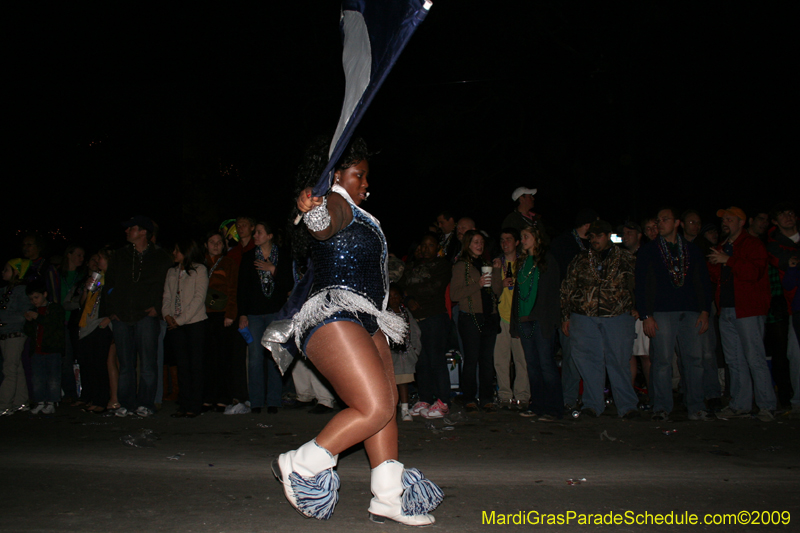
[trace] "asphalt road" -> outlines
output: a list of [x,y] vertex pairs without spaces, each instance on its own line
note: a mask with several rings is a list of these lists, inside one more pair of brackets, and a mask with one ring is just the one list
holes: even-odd
[[[400,461],[421,470],[445,491],[445,500],[434,514],[437,522],[431,530],[467,532],[509,528],[528,531],[794,531],[800,521],[800,456],[799,421],[782,415],[770,424],[753,418],[695,423],[675,414],[673,422],[656,424],[647,419],[624,421],[612,416],[547,423],[524,418],[511,411],[492,414],[452,413],[450,425],[439,419],[430,427],[423,418],[400,424]],[[105,417],[87,414],[74,407],[60,407],[51,418],[21,414],[0,419],[0,531],[116,531],[248,532],[252,531],[377,533],[407,529],[399,524],[375,525],[368,520],[369,467],[362,447],[341,455],[338,468],[341,481],[340,501],[331,520],[323,522],[303,518],[290,507],[268,467],[272,458],[313,438],[329,417],[286,408],[277,414],[222,415],[210,412],[195,419],[173,419],[168,416],[176,407],[168,402],[160,413],[148,419]],[[786,525],[651,525],[656,515],[670,515],[674,521],[693,513],[701,522],[706,514],[734,514],[749,510],[748,520],[776,520],[790,523]],[[125,435],[140,436],[143,430],[153,431],[148,448],[123,444]],[[559,514],[570,523],[559,525],[532,525],[543,514]],[[608,520],[619,514],[620,525],[579,524],[582,515]],[[528,519],[526,524],[502,526],[497,521]]]

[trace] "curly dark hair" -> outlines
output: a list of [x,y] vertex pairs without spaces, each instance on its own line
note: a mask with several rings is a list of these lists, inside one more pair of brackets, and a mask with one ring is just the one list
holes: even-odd
[[[289,218],[287,232],[290,236],[292,243],[292,256],[300,264],[305,263],[308,253],[311,238],[304,223],[294,225],[294,221],[300,213],[295,204],[297,198],[303,190],[316,184],[329,161],[328,154],[332,138],[331,136],[319,136],[309,146],[306,150],[302,161],[295,176],[295,184],[292,199],[294,205]],[[369,151],[365,142],[361,137],[356,137],[351,142],[334,168],[334,172],[347,169],[364,160],[368,161],[376,154]]]

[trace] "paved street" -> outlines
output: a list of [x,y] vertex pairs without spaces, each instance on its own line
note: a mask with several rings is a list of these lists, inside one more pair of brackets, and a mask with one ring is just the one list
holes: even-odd
[[[307,531],[363,532],[402,531],[406,526],[372,524],[367,517],[369,468],[362,448],[341,455],[338,470],[343,485],[333,518],[325,523],[303,518],[290,507],[269,470],[270,459],[311,439],[329,417],[285,409],[276,415],[226,415],[207,413],[195,419],[170,419],[175,404],[165,404],[163,411],[149,419],[104,417],[85,413],[74,407],[60,407],[52,418],[20,414],[0,419],[0,464],[4,488],[0,505],[0,531],[183,531],[190,532]],[[435,530],[459,532],[488,531],[499,526],[484,525],[481,520],[520,512],[534,519],[537,513],[642,514],[698,514],[749,511],[790,511],[793,523],[800,521],[800,456],[799,421],[781,415],[773,424],[751,419],[691,423],[678,413],[670,424],[654,424],[647,419],[624,421],[611,416],[546,423],[520,417],[516,412],[503,411],[493,414],[452,413],[450,430],[442,420],[433,422],[433,431],[422,418],[400,425],[400,460],[421,470],[444,489],[446,498],[437,511]],[[573,519],[569,525],[551,526],[524,525],[524,530],[612,531],[744,531],[793,530],[795,526],[706,526],[580,525]],[[152,431],[151,447],[133,447],[122,443],[122,436],[141,436],[143,430]]]

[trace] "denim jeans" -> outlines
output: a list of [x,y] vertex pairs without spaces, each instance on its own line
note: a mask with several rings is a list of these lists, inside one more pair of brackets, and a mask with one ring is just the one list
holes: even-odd
[[416,379],[420,400],[427,403],[431,404],[437,399],[449,404],[450,394],[450,379],[445,355],[447,338],[451,322],[447,313],[441,313],[422,320],[418,322],[421,332],[421,351],[418,358],[416,368]]
[[78,399],[80,395],[77,389],[77,383],[75,377],[74,367],[76,347],[72,345],[73,340],[69,328],[64,325],[65,342],[60,371],[61,375],[60,383],[65,397]]
[[673,378],[672,360],[677,346],[680,350],[681,372],[688,410],[690,414],[705,410],[703,384],[704,371],[702,347],[702,339],[710,333],[699,334],[699,329],[696,325],[700,312],[657,312],[652,315],[658,326],[655,337],[651,338],[651,376],[653,411],[671,413],[673,405],[672,376]]
[[575,363],[572,352],[572,342],[571,338],[564,335],[563,331],[559,327],[559,338],[562,350],[561,380],[563,395],[566,404],[575,405],[579,398],[579,388],[581,376]]
[[716,355],[717,343],[716,308],[712,305],[712,311],[709,317],[709,327],[705,334],[700,335],[700,342],[702,355],[703,375],[703,381],[704,399],[720,398],[721,394],[721,389]]
[[[118,321],[113,322],[113,333],[120,367],[119,376],[118,398],[121,405],[130,411],[142,406],[154,411],[158,369],[157,366],[158,340],[160,332],[160,319],[147,316],[134,323]],[[137,390],[136,376],[137,354],[139,363],[139,381]]]
[[22,356],[27,338],[22,336],[0,340],[0,353],[2,351],[3,379],[0,385],[0,410],[22,405],[28,403],[28,388],[26,382],[24,369],[22,363]]
[[790,380],[793,391],[793,395],[790,401],[793,409],[800,410],[800,311],[794,311],[788,334],[788,341],[787,356],[789,364],[790,376]]
[[62,354],[58,353],[44,354],[39,354],[35,353],[31,355],[32,361],[32,365],[33,397],[35,402],[50,402],[55,403],[60,401],[61,397],[61,382]]
[[[497,333],[492,321],[484,325],[483,313],[470,314],[461,312],[459,319],[458,327],[464,349],[464,358],[461,385],[465,404],[476,402],[476,395],[480,386],[479,398],[482,405],[494,402],[494,390],[493,386],[494,370],[493,354]],[[479,384],[476,378],[479,371]]]
[[157,371],[156,403],[161,403],[164,395],[163,390],[164,347],[164,342],[167,329],[167,323],[163,320],[159,320],[159,327],[160,327],[158,340]]
[[[248,357],[249,393],[251,408],[262,408],[265,404],[265,395],[267,407],[280,407],[282,395],[282,380],[281,375],[271,355],[261,343],[262,337],[266,329],[275,318],[276,313],[264,315],[248,315],[249,329],[253,337],[253,342],[248,345],[249,351]],[[265,392],[265,385],[264,368],[266,364],[268,375]],[[266,362],[264,357],[269,358]]]
[[610,381],[619,417],[637,408],[638,399],[632,385],[630,362],[635,331],[634,317],[627,313],[614,317],[589,317],[574,313],[570,314],[570,333],[572,354],[584,383],[583,402],[585,407],[594,409],[599,416],[605,408],[604,390],[606,371]]
[[537,320],[533,322],[520,322],[519,327],[520,337],[526,360],[531,393],[530,408],[534,413],[551,415],[560,419],[563,414],[564,399],[562,392],[562,383],[554,357],[554,332],[543,332]]
[[727,307],[721,309],[719,325],[724,356],[730,371],[730,388],[731,400],[729,405],[732,409],[750,411],[752,408],[753,388],[755,388],[755,399],[759,408],[772,410],[776,409],[776,400],[770,371],[767,364],[764,342],[765,315],[742,318],[736,318],[735,308]]

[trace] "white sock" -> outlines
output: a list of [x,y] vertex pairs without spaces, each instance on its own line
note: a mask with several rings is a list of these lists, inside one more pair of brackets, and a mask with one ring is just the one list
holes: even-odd
[[409,410],[408,403],[401,403],[401,412]]

